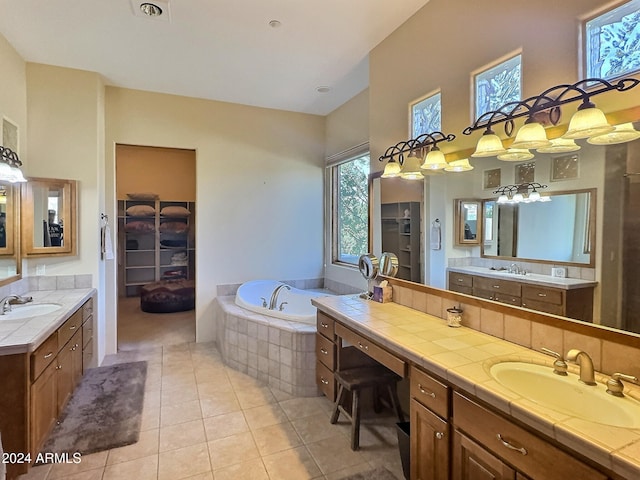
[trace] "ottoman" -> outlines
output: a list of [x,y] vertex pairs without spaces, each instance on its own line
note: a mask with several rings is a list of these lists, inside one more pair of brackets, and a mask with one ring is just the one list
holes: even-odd
[[142,311],[152,313],[167,313],[191,310],[195,308],[195,281],[182,279],[176,280],[163,280],[145,285],[141,288],[140,305]]

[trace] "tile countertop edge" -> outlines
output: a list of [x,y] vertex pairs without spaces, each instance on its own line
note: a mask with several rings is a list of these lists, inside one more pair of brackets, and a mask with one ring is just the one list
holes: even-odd
[[86,288],[84,289],[54,290],[27,292],[22,295],[29,296],[33,296],[33,303],[55,303],[63,305],[61,309],[53,313],[24,319],[26,324],[19,328],[26,327],[28,322],[34,319],[50,319],[43,325],[33,327],[34,332],[28,340],[12,340],[13,333],[0,341],[0,355],[7,355],[33,352],[53,333],[67,320],[90,298],[96,293],[96,288]]
[[[640,477],[640,459],[632,459],[627,456],[622,462],[617,452],[636,446],[640,451],[640,438],[622,446],[612,447],[599,442],[592,441],[566,427],[562,422],[553,420],[554,412],[550,411],[551,415],[544,415],[545,408],[541,406],[538,411],[528,411],[526,416],[522,414],[521,397],[516,394],[505,392],[503,388],[488,376],[486,381],[479,383],[454,367],[448,367],[431,358],[412,351],[411,346],[407,346],[383,336],[364,321],[352,318],[348,311],[357,312],[359,318],[364,313],[378,310],[387,314],[384,309],[390,306],[405,310],[407,314],[423,316],[426,321],[436,320],[443,323],[442,319],[393,303],[382,304],[361,299],[353,295],[312,299],[312,304],[325,313],[343,322],[357,332],[370,338],[399,356],[420,367],[424,368],[445,379],[451,384],[465,391],[469,391],[469,385],[475,385],[475,389],[468,393],[491,405],[495,409],[527,425],[535,431],[555,439],[559,444],[566,445],[567,435],[572,440],[569,449],[581,454],[586,458],[609,458],[608,462],[598,462],[604,467],[626,478],[631,470]],[[484,365],[497,361],[504,361],[509,358],[540,363],[545,360],[551,365],[552,361],[543,354],[494,337],[495,341],[521,348],[522,352],[514,354],[498,354],[491,358],[477,362]],[[557,438],[558,426],[563,432],[562,438]],[[467,330],[485,335],[472,329]]]
[[596,286],[599,284],[595,281],[572,278],[563,278],[537,274],[518,275],[514,274],[509,275],[490,270],[488,267],[448,267],[446,271],[497,279],[517,281],[522,283],[568,290]]

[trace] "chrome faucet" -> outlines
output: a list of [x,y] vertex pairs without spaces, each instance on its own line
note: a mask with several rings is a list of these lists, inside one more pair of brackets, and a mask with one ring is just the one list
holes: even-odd
[[283,288],[286,288],[287,290],[291,290],[291,287],[285,284],[281,284],[276,287],[272,293],[269,304],[268,308],[271,310],[275,309],[277,304],[277,299],[280,292]]
[[510,273],[513,274],[526,275],[526,270],[514,262],[513,264],[511,264],[507,270],[509,274]]
[[581,382],[587,385],[596,385],[594,374],[594,368],[592,360],[587,353],[577,349],[572,349],[567,353],[566,360],[578,364],[580,368],[580,382]]
[[11,294],[3,298],[0,302],[0,315],[3,315],[11,311],[11,304],[24,304],[32,301],[34,299],[29,296],[20,296],[15,294]]

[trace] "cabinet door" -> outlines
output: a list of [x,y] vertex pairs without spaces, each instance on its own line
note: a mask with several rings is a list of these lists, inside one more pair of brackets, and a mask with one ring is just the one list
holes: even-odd
[[454,430],[453,459],[452,480],[516,480],[516,472],[499,459],[459,432]]
[[449,472],[449,425],[413,398],[411,400],[411,451],[410,455],[411,461],[411,480],[447,480]]
[[61,413],[74,388],[73,354],[71,348],[71,342],[68,342],[58,354],[56,361],[57,365],[56,369],[57,381],[57,409],[58,413]]
[[31,386],[30,423],[30,450],[33,456],[38,453],[43,442],[56,421],[58,413],[57,382],[57,362],[55,361],[49,364],[49,365]]

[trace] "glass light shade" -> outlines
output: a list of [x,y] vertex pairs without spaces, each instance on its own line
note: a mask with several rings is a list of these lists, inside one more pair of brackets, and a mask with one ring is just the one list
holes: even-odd
[[498,159],[504,161],[519,161],[528,160],[534,158],[534,154],[532,154],[528,149],[510,148],[506,150],[506,152],[497,156]]
[[509,203],[509,199],[507,195],[505,194],[501,194],[498,199],[497,202],[497,203],[502,204]]
[[547,196],[541,196],[539,200],[537,201],[544,202],[549,202],[551,201],[551,197]]
[[540,193],[534,190],[534,191],[529,194],[528,199],[532,202],[539,201],[541,197]]
[[385,166],[383,173],[381,176],[383,178],[392,178],[400,176],[401,167],[392,157]]
[[14,167],[4,162],[0,162],[0,180],[12,183],[21,182],[27,182],[23,175],[21,171],[18,167]]
[[546,132],[543,126],[536,122],[532,122],[526,123],[518,130],[515,140],[511,146],[514,149],[535,149],[543,147],[550,146],[551,142],[547,139]]
[[587,142],[596,145],[608,145],[628,142],[640,138],[640,132],[635,129],[632,123],[626,123],[624,124],[616,125],[613,131],[608,133],[594,136],[588,138]]
[[466,158],[449,162],[447,166],[443,169],[446,171],[449,172],[458,172],[469,171],[474,168],[471,164],[470,166],[469,160]]
[[502,142],[498,136],[492,133],[488,134],[485,133],[479,140],[477,144],[476,151],[470,156],[478,158],[496,156],[505,152]]
[[439,170],[444,168],[448,165],[444,155],[439,149],[434,149],[429,151],[425,157],[424,163],[421,166],[422,169],[429,170]]
[[516,204],[517,203],[523,202],[524,198],[522,194],[521,193],[517,193],[513,195],[513,200]]
[[580,150],[581,147],[575,143],[575,141],[571,139],[567,139],[561,137],[550,140],[551,145],[546,147],[538,148],[536,152],[543,153],[566,153],[575,151]]
[[424,178],[420,170],[420,161],[417,156],[408,156],[405,160],[400,172],[400,177],[404,179],[411,180],[420,180]]
[[566,139],[581,139],[603,134],[608,133],[614,130],[613,126],[609,125],[603,112],[595,107],[580,108],[572,117],[570,121],[568,130],[562,137]]

